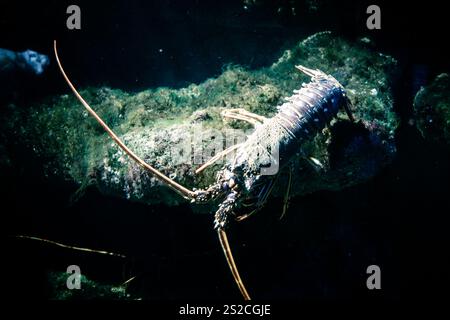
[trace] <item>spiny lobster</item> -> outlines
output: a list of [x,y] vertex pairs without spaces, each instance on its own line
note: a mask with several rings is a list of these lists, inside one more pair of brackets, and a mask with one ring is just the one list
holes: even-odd
[[[56,41],[54,41],[54,52],[60,70],[65,80],[79,101],[104,129],[120,148],[133,160],[163,183],[193,203],[204,203],[213,199],[222,200],[215,214],[214,221],[214,228],[217,232],[221,246],[235,281],[244,299],[251,300],[240,276],[232,254],[225,230],[230,218],[241,221],[261,209],[266,201],[274,185],[279,169],[289,166],[293,158],[299,154],[303,143],[318,134],[336,115],[343,107],[350,120],[354,121],[351,111],[351,103],[343,87],[334,77],[319,70],[310,69],[300,65],[295,68],[311,77],[311,81],[297,90],[279,107],[275,116],[268,118],[240,109],[225,110],[222,115],[227,118],[242,120],[254,125],[255,129],[245,142],[233,146],[217,154],[198,169],[197,174],[222,157],[235,150],[235,157],[217,172],[216,182],[205,189],[188,189],[162,173],[147,163],[126,146],[123,142],[95,112],[78,92],[65,73],[58,55]],[[318,166],[318,159],[308,158]],[[288,189],[286,195],[289,194],[291,178],[290,174]],[[284,214],[287,201],[285,196]]]

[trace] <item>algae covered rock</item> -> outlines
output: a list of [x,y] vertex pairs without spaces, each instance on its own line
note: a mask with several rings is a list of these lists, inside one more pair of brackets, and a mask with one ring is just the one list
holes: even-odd
[[416,124],[417,128],[426,139],[439,143],[450,145],[450,76],[444,73],[437,76],[435,80],[427,87],[422,87],[416,95],[414,101],[414,109]]
[[63,272],[56,272],[52,271],[48,273],[49,297],[52,300],[89,300],[93,299],[100,300],[129,300],[133,299],[126,291],[126,287],[122,285],[114,285],[99,283],[92,280],[83,275],[80,275],[80,289],[75,289],[71,290],[67,288],[67,282],[68,274]]
[[[303,148],[305,154],[319,159],[326,168],[318,173],[300,156],[293,161],[293,196],[320,190],[337,190],[360,182],[372,177],[391,160],[395,153],[394,134],[398,121],[393,109],[391,86],[397,63],[393,58],[370,50],[360,43],[351,43],[328,32],[322,32],[305,39],[289,50],[270,66],[256,70],[247,70],[238,66],[228,66],[219,77],[181,89],[159,88],[136,93],[127,93],[120,90],[107,88],[86,88],[80,91],[87,101],[133,151],[153,166],[189,188],[204,187],[214,182],[216,172],[224,163],[220,161],[200,174],[195,175],[195,169],[224,148],[243,141],[252,130],[249,124],[239,121],[224,121],[220,112],[230,108],[243,108],[254,113],[268,117],[273,116],[278,105],[304,82],[309,82],[309,78],[293,67],[299,64],[319,69],[334,76],[346,88],[353,105],[354,117],[359,120],[353,125],[343,113]],[[150,204],[161,203],[176,205],[185,201],[130,160],[111,140],[70,93],[49,100],[46,104],[34,106],[24,115],[17,111],[4,126],[7,135],[34,152],[45,164],[46,173],[74,181],[84,186],[95,184],[103,193]],[[282,174],[274,195],[283,195],[286,187],[286,175]],[[67,65],[68,70],[75,67]]]

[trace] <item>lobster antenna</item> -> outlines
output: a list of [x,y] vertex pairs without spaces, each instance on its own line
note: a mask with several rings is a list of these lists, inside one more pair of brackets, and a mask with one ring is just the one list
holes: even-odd
[[218,228],[218,234],[220,242],[222,248],[226,258],[234,279],[241,293],[245,300],[251,300],[251,299],[246,289],[240,276],[236,265],[231,251],[226,233],[223,228]]
[[162,173],[148,164],[125,145],[121,140],[109,127],[98,115],[89,105],[79,93],[69,79],[64,70],[60,61],[57,50],[56,40],[54,40],[54,51],[58,66],[64,78],[73,92],[77,98],[82,104],[86,109],[96,120],[104,129],[120,148],[142,167],[148,171],[157,178],[164,183],[187,199],[191,199],[195,197],[195,193],[179,184]]

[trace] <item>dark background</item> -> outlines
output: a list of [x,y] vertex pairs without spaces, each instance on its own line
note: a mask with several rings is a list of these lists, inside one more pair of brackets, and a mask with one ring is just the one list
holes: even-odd
[[[64,64],[78,87],[106,85],[131,91],[161,86],[182,87],[220,74],[224,65],[230,63],[256,68],[271,64],[283,50],[316,31],[331,30],[352,40],[366,35],[375,40],[376,50],[396,57],[400,62],[402,72],[395,88],[395,107],[402,121],[397,137],[398,155],[393,164],[368,183],[338,192],[320,192],[293,200],[286,218],[280,222],[281,200],[275,199],[255,217],[232,228],[229,233],[241,273],[254,298],[318,300],[356,299],[368,301],[424,299],[445,299],[449,281],[449,202],[450,154],[448,146],[426,143],[415,129],[407,124],[412,114],[412,99],[420,85],[425,85],[439,73],[450,71],[446,9],[437,0],[418,5],[377,1],[382,10],[382,30],[370,31],[366,29],[366,8],[371,2],[335,1],[319,1],[319,10],[311,11],[305,1],[277,1],[244,11],[242,1],[130,1],[65,1],[5,2],[0,4],[0,47],[20,51],[32,49],[52,56],[52,40],[57,39]],[[47,299],[50,294],[46,271],[52,270],[64,271],[69,264],[78,264],[88,277],[102,282],[118,284],[132,276],[138,275],[129,288],[131,293],[144,298],[188,300],[197,299],[240,299],[212,228],[212,216],[194,215],[188,205],[176,208],[150,207],[104,196],[92,188],[76,203],[68,201],[78,186],[47,179],[42,174],[41,164],[34,159],[16,154],[13,169],[1,173],[2,216],[7,248],[2,260],[7,270],[7,295],[14,299]],[[15,103],[24,107],[53,94],[67,93],[68,89],[52,60],[50,69],[39,79],[21,78]],[[10,237],[19,234],[35,235],[71,244],[120,252],[130,257],[126,262],[116,258],[79,253]],[[77,3],[82,9],[82,30],[68,32],[66,25],[66,7]],[[366,267],[372,264],[380,265],[382,273],[382,291],[369,291],[366,287]],[[297,16],[278,9],[292,6],[296,8]]]

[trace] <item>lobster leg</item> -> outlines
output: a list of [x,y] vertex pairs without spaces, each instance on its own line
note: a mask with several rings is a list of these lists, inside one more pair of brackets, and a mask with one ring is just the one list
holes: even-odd
[[302,72],[311,77],[317,77],[326,76],[326,74],[319,70],[316,70],[305,67],[301,65],[297,65],[299,66],[295,66],[298,70]]
[[290,165],[288,173],[288,185],[283,201],[283,210],[281,215],[279,219],[281,220],[285,215],[287,211],[287,209],[289,205],[290,192],[292,185],[292,168]]
[[214,156],[197,169],[195,172],[197,174],[201,172],[211,165],[215,162],[224,157],[228,154],[235,150],[243,144],[241,143],[232,146],[220,152]]
[[171,188],[187,199],[195,199],[196,193],[186,188],[162,173],[148,164],[125,145],[122,141],[109,127],[98,115],[89,105],[79,93],[69,79],[64,70],[60,61],[57,50],[56,41],[55,39],[54,44],[54,51],[58,66],[64,78],[73,92],[77,98],[86,109],[96,120],[104,129],[121,149],[127,154],[142,167],[148,171],[154,176]]
[[351,99],[347,99],[347,103],[344,104],[344,109],[347,115],[351,122],[355,122],[355,120],[353,114],[351,110],[352,104],[350,100]]
[[255,114],[241,108],[236,108],[238,109],[231,109],[222,111],[221,115],[226,118],[228,118],[240,120],[248,122],[253,125],[256,126],[260,125],[266,121],[267,119],[266,117]]
[[313,157],[305,157],[305,159],[311,166],[316,172],[322,172],[320,171],[324,170],[324,165],[317,159]]
[[[246,109],[238,108],[236,109],[230,109],[222,111],[221,115],[226,118],[228,118],[245,121],[255,126],[261,125],[267,118],[258,115],[245,110]],[[196,175],[205,169],[212,164],[225,156],[238,148],[243,143],[237,144],[228,148],[217,154],[205,163],[195,171]]]
[[275,184],[278,179],[279,175],[276,175],[276,176],[264,185],[257,198],[257,201],[245,206],[253,206],[256,208],[255,209],[248,213],[237,217],[234,219],[238,222],[240,222],[248,218],[259,211],[264,205],[266,202],[273,189]]

